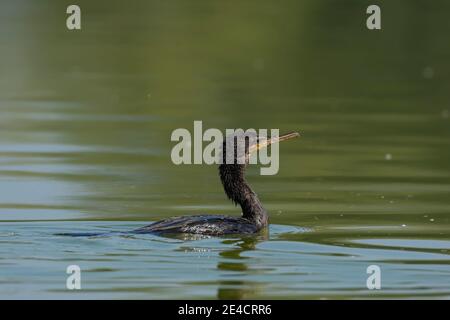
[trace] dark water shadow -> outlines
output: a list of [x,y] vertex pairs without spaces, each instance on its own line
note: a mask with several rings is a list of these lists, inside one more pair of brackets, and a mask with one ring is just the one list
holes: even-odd
[[[217,265],[217,269],[227,271],[232,271],[238,273],[242,273],[247,272],[249,268],[246,262],[246,257],[241,256],[245,252],[252,251],[256,249],[257,244],[268,239],[268,234],[261,237],[244,237],[240,239],[230,240],[224,240],[223,243],[235,245],[234,249],[222,251],[219,255],[225,259],[223,261],[219,261]],[[242,280],[218,280],[219,287],[217,290],[217,299],[242,299],[249,294],[257,290],[257,285],[253,282]]]

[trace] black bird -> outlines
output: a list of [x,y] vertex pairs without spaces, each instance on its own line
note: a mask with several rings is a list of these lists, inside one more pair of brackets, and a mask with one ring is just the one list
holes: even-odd
[[[227,136],[224,140],[222,150],[222,163],[219,167],[219,175],[226,194],[236,205],[239,204],[242,209],[242,217],[235,217],[220,215],[201,215],[176,217],[162,220],[136,230],[133,232],[140,233],[171,234],[196,234],[216,236],[230,234],[251,234],[256,233],[268,226],[268,213],[263,207],[255,192],[251,188],[245,179],[245,169],[250,160],[250,155],[258,150],[266,147],[271,144],[287,140],[299,136],[297,132],[290,133],[277,137],[270,138],[258,137],[255,133],[238,130],[234,134]],[[230,150],[234,145],[234,152],[227,152],[227,144]],[[233,140],[235,144],[230,144]]]

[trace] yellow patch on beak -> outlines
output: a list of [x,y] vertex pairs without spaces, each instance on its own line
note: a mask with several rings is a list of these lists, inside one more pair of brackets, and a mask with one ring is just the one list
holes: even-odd
[[249,153],[251,154],[259,150],[267,147],[271,144],[276,143],[298,137],[301,135],[297,132],[292,132],[281,136],[275,137],[269,139],[261,137],[260,139],[264,140],[260,142],[259,142],[255,145],[251,146],[249,149]]

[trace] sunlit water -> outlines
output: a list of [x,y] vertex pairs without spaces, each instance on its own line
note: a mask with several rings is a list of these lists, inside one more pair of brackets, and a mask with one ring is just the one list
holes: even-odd
[[[7,1],[0,8],[0,298],[417,298],[450,298],[450,79],[447,4],[404,2],[384,2],[383,32],[373,33],[364,29],[364,9],[356,2],[286,1],[282,8],[273,1],[244,3],[207,1],[203,3],[136,1],[134,5],[96,1],[80,1],[84,18],[81,32],[70,32],[65,29],[65,6],[54,1]],[[175,215],[208,214],[239,215],[239,210],[225,198],[215,166],[174,166],[170,159],[170,133],[178,127],[192,130],[193,120],[203,120],[205,128],[280,128],[281,132],[300,130],[303,138],[280,145],[280,172],[274,176],[260,176],[258,168],[249,168],[248,179],[270,213],[271,229],[267,236],[193,239],[181,239],[123,233],[153,221]],[[82,291],[66,290],[66,268],[73,263],[82,269]],[[379,265],[382,275],[382,290],[369,290],[366,285],[368,265]],[[73,237],[56,235],[65,232],[98,232],[107,234],[94,237]]]

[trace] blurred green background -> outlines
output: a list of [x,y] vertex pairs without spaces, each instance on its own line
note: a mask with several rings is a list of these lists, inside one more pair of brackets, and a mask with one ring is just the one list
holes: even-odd
[[82,11],[82,30],[69,32],[66,27],[66,8],[72,1],[1,1],[0,13],[0,221],[56,220],[104,220],[149,221],[180,214],[217,213],[239,214],[239,210],[224,197],[215,166],[172,165],[170,133],[177,128],[192,128],[194,120],[202,120],[205,128],[279,128],[281,132],[299,130],[304,138],[280,146],[280,170],[277,176],[259,176],[259,168],[249,168],[249,180],[271,214],[271,223],[314,228],[315,232],[302,236],[301,241],[338,244],[343,240],[370,236],[446,242],[436,267],[448,266],[450,199],[450,29],[448,1],[375,1],[381,8],[382,30],[372,32],[366,28],[366,9],[373,1],[342,0],[268,1],[76,1]]
[[[211,206],[225,203],[214,167],[174,166],[170,160],[170,132],[179,127],[191,129],[194,120],[203,120],[205,128],[278,128],[282,131],[301,130],[304,140],[281,146],[281,169],[278,177],[254,177],[254,184],[268,204],[290,202],[292,210],[301,212],[347,210],[352,203],[359,211],[446,211],[450,203],[450,172],[449,77],[448,4],[443,1],[408,1],[382,2],[382,31],[369,31],[365,26],[367,1],[286,1],[281,4],[274,1],[156,1],[78,1],[82,11],[82,31],[69,31],[65,26],[67,1],[8,1],[2,3],[0,21],[1,167],[2,191],[0,200],[2,219],[20,219],[25,216],[34,219],[77,217],[79,213],[104,218],[146,218],[160,217],[178,205]],[[384,192],[392,192],[395,200],[415,191],[424,191],[393,206],[375,196]],[[350,191],[362,191],[362,197],[356,198]],[[301,222],[301,216],[296,214],[291,220]],[[392,154],[392,161],[385,161],[385,154]]]

